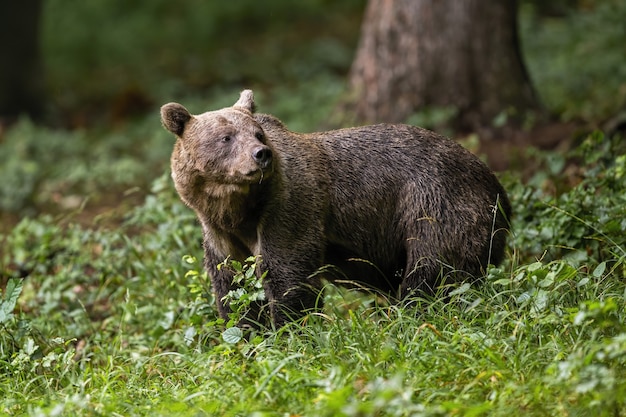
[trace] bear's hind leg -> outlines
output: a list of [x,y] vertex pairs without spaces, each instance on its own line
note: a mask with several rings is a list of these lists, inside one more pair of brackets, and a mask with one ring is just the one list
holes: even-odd
[[431,255],[427,256],[421,256],[408,256],[404,277],[400,287],[400,299],[403,300],[408,297],[421,295],[432,296],[438,293],[446,275],[451,268]]

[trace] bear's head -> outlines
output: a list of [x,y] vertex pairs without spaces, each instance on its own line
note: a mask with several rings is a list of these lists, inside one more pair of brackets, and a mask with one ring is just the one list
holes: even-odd
[[273,171],[275,158],[262,129],[253,116],[255,108],[252,90],[244,90],[241,94],[239,100],[231,107],[192,116],[185,107],[177,103],[169,103],[161,107],[161,119],[163,126],[177,137],[171,161],[172,165],[172,175],[177,189],[188,205],[194,197],[190,194],[200,194],[218,196],[234,192],[247,193],[251,185],[260,183],[269,177]]

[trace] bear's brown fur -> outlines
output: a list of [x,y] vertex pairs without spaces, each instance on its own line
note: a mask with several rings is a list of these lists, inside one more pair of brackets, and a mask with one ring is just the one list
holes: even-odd
[[220,315],[225,318],[230,310],[223,297],[233,288],[232,273],[217,266],[228,257],[241,261],[251,255],[261,255],[260,272],[267,272],[264,287],[272,319],[277,326],[317,305],[320,282],[319,268],[334,264],[350,279],[404,298],[416,292],[433,293],[447,278],[456,280],[480,276],[488,264],[502,261],[510,213],[510,205],[505,192],[494,175],[478,158],[456,143],[430,131],[413,126],[384,124],[308,134],[291,133],[276,117],[255,113],[252,91],[245,89],[233,107],[192,116],[181,104],[169,103],[161,108],[162,124],[177,137],[171,160],[172,176],[181,199],[196,212],[204,232],[205,266],[212,278]]

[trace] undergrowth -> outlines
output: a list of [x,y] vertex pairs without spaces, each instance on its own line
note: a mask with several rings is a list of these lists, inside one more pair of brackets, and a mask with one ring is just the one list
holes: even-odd
[[[626,16],[626,4],[619,0],[598,1],[578,2],[581,7],[565,9],[564,16],[558,17],[541,16],[531,12],[528,2],[521,8],[520,31],[522,50],[534,85],[546,107],[563,120],[582,120],[595,123],[606,120],[623,111],[626,100],[626,66],[622,63],[625,50],[626,34],[623,23]],[[547,7],[557,2],[535,2]]]
[[[482,286],[459,285],[448,299],[419,299],[414,310],[387,304],[377,297],[328,285],[324,294],[324,308],[278,330],[267,329],[245,339],[235,326],[237,317],[228,322],[218,318],[209,282],[199,263],[202,256],[199,227],[192,212],[179,202],[166,175],[156,180],[144,204],[135,208],[118,228],[84,228],[43,216],[24,220],[3,238],[0,311],[0,412],[11,415],[197,415],[314,416],[567,415],[619,415],[626,412],[626,310],[625,225],[623,207],[625,161],[619,140],[594,132],[570,157],[582,161],[578,184],[558,194],[549,193],[566,163],[545,171],[525,185],[515,178],[503,178],[516,211],[506,262],[489,270]],[[251,260],[244,265],[236,265],[247,290],[233,295],[231,301],[242,307],[261,296]],[[539,154],[547,164],[555,163],[552,155]]]

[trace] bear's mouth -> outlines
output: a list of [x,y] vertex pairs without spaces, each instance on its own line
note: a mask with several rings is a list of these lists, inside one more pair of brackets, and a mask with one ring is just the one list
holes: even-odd
[[268,168],[264,169],[259,168],[248,172],[245,176],[246,182],[249,182],[250,184],[255,183],[261,184],[264,181],[268,179],[272,171],[269,166]]

